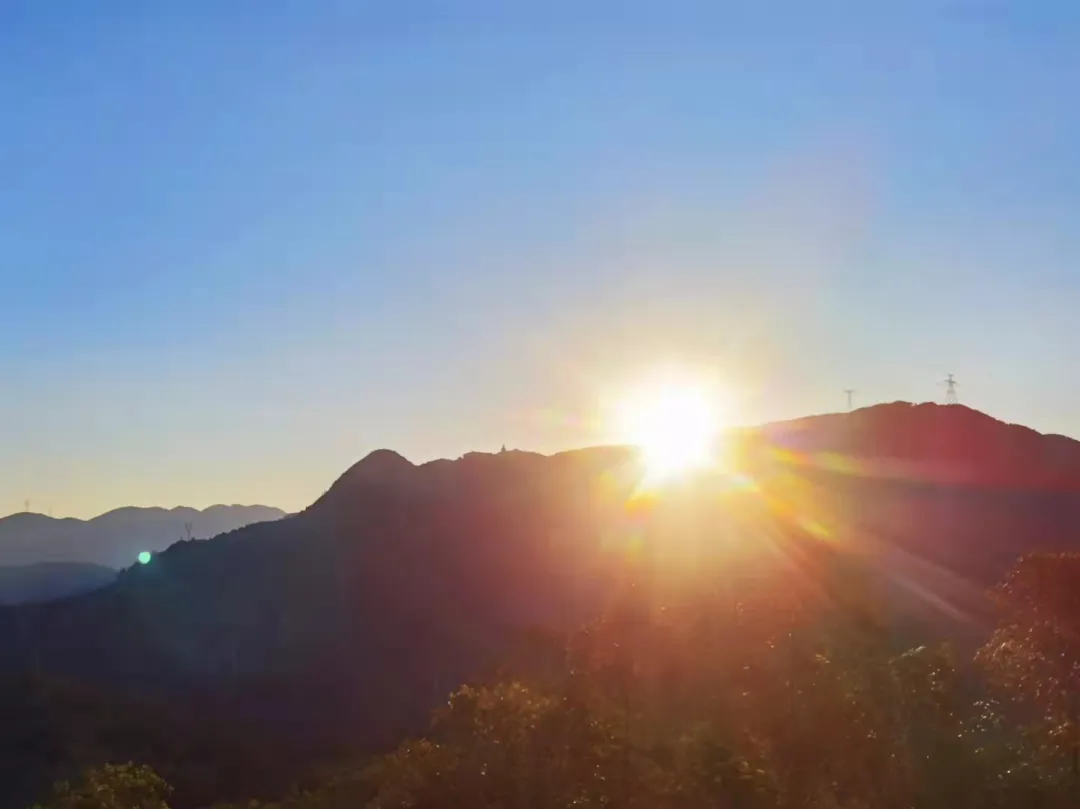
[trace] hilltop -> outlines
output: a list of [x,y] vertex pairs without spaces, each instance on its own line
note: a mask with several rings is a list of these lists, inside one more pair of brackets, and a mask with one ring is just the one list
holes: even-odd
[[830,453],[866,462],[857,472],[863,474],[918,479],[928,483],[1033,490],[1080,491],[1080,442],[1062,435],[1041,433],[1021,425],[1006,423],[963,405],[897,402],[858,409],[848,413],[821,415],[764,426],[761,430],[772,440],[788,448],[808,453]]
[[206,542],[176,542],[147,565],[126,570],[112,586],[63,601],[0,610],[0,670],[30,669],[116,691],[222,713],[294,746],[293,767],[340,749],[378,749],[423,726],[428,711],[454,686],[503,656],[523,630],[562,633],[596,617],[629,583],[648,584],[649,597],[668,608],[691,604],[723,583],[775,564],[814,565],[826,557],[849,557],[869,566],[889,598],[898,638],[909,624],[946,634],[986,632],[983,592],[1026,550],[1080,547],[1080,442],[1001,422],[966,407],[898,403],[756,427],[733,436],[728,472],[692,480],[661,496],[641,496],[641,460],[631,447],[598,447],[546,456],[529,452],[478,453],[416,465],[391,450],[375,451],[349,469],[302,513],[237,529]]

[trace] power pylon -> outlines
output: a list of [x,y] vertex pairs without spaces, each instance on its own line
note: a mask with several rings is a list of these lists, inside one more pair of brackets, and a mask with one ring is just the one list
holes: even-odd
[[847,404],[847,408],[849,411],[853,409],[853,396],[856,391],[853,389],[844,389],[844,393],[846,394]]
[[956,388],[958,384],[955,379],[953,374],[949,372],[944,383],[946,387],[945,400],[945,404],[950,405],[958,404],[958,397]]

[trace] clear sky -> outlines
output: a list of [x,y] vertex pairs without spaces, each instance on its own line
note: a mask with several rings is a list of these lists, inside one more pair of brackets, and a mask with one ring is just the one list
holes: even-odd
[[682,2],[199,0],[56,2],[5,0],[0,18],[0,514],[23,508],[84,517],[117,506],[257,502],[301,508],[366,451],[387,445],[418,461],[507,445],[547,451],[604,440],[597,401],[654,364],[690,363],[716,370],[734,392],[733,419],[748,422],[840,409],[848,386],[861,402],[941,398],[944,373],[957,373],[962,400],[1007,420],[1080,436],[1080,101],[1080,4],[1069,2]]

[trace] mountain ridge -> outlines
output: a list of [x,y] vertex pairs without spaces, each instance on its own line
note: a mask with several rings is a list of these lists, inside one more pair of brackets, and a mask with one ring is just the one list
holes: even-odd
[[762,430],[783,446],[802,452],[823,451],[889,460],[902,469],[905,462],[917,464],[920,471],[937,481],[961,485],[981,485],[1032,488],[1060,488],[1080,491],[1080,441],[1064,435],[1039,432],[1027,426],[1005,422],[965,405],[951,404],[895,402],[864,407],[845,413],[822,414],[763,426]]
[[86,520],[70,517],[56,518],[34,512],[20,512],[0,518],[0,566],[23,566],[41,562],[60,562],[96,564],[117,569],[131,564],[140,551],[158,552],[175,541],[187,537],[189,528],[192,538],[207,538],[248,524],[283,518],[287,512],[269,506],[215,505],[202,510],[189,507],[119,507]]
[[[146,565],[128,566],[111,586],[65,600],[0,609],[0,672],[36,671],[149,698],[190,702],[192,711],[228,715],[302,751],[381,748],[423,727],[429,712],[454,687],[497,659],[517,631],[533,627],[558,635],[593,619],[644,569],[665,605],[716,590],[716,580],[754,574],[757,567],[842,555],[865,560],[888,598],[897,635],[909,620],[934,625],[944,634],[986,632],[984,591],[1024,552],[1080,546],[1080,492],[1072,471],[1080,469],[1080,442],[1043,436],[962,407],[903,403],[746,429],[732,436],[732,474],[687,484],[669,495],[641,497],[641,455],[631,447],[593,447],[546,455],[526,452],[476,453],[415,465],[390,450],[373,452],[349,468],[309,507],[284,519],[250,525],[200,542],[175,541]],[[983,464],[986,474],[953,474]]]
[[124,512],[154,513],[167,513],[171,514],[182,513],[204,514],[222,510],[239,509],[269,509],[280,512],[283,517],[288,513],[275,507],[258,504],[238,504],[216,503],[202,508],[181,505],[172,507],[160,506],[122,506],[116,507],[87,518],[73,517],[57,517],[33,511],[20,511],[0,516],[0,522],[16,517],[32,516],[60,522],[65,521],[71,521],[84,523],[91,522]]
[[90,563],[68,562],[39,562],[26,565],[0,566],[0,604],[7,605],[41,602],[80,594],[101,588],[115,581],[118,573],[115,569]]

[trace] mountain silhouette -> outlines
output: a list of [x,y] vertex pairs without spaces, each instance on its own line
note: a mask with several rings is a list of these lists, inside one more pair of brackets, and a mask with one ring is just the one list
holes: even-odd
[[87,592],[103,587],[113,582],[118,575],[115,569],[96,564],[75,562],[40,562],[35,564],[15,566],[0,566],[0,604],[15,604],[46,601]]
[[181,507],[171,509],[125,507],[108,512],[89,520],[68,518],[58,519],[35,513],[23,512],[0,518],[0,566],[24,566],[44,562],[75,562],[101,565],[117,569],[130,565],[141,551],[156,552],[189,535],[193,538],[208,538],[249,524],[279,519],[286,514],[282,510],[264,506],[216,505],[203,510]]
[[1080,490],[1080,444],[1072,438],[1054,434],[1044,435],[1024,426],[1005,423],[963,405],[912,404],[899,402],[859,409],[849,413],[817,416],[767,426],[764,431],[776,442],[804,452],[828,452],[867,460],[866,474],[914,477],[924,482],[1028,490]]
[[1021,551],[1075,548],[1080,540],[1080,442],[1062,435],[1042,434],[1021,425],[1008,424],[961,405],[912,404],[899,402],[838,414],[819,416],[766,426],[761,432],[769,443],[790,453],[789,460],[807,481],[820,482],[832,495],[845,494],[838,503],[846,527],[863,541],[876,538],[966,580],[988,583],[998,578]]
[[594,617],[625,587],[630,570],[670,604],[716,588],[717,581],[749,573],[749,567],[731,562],[765,548],[778,564],[801,563],[818,552],[858,555],[874,567],[895,606],[898,627],[907,618],[976,633],[985,630],[983,592],[1023,551],[1075,547],[1080,533],[1080,442],[1011,425],[965,407],[896,403],[741,430],[730,437],[730,465],[657,498],[641,492],[642,462],[633,447],[597,447],[548,456],[525,452],[479,453],[417,465],[389,450],[375,451],[346,471],[316,502],[299,514],[234,530],[207,541],[175,542],[146,565],[129,566],[110,587],[59,601],[0,609],[0,671],[26,670],[88,682],[106,690],[193,703],[197,708],[260,724],[271,738],[286,738],[308,757],[318,751],[382,746],[419,727],[451,688],[499,657],[523,629],[564,631]]

